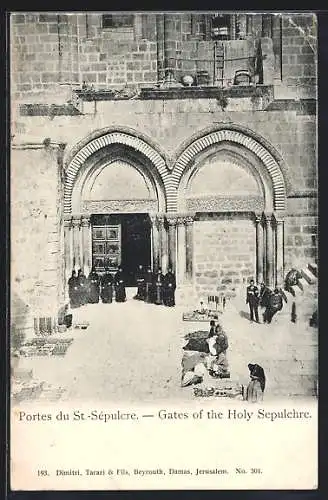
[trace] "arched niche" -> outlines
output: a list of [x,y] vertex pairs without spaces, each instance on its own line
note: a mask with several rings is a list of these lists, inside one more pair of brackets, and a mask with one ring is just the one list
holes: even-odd
[[259,160],[253,153],[240,146],[235,145],[228,142],[221,142],[201,152],[190,161],[181,179],[178,190],[178,209],[182,211],[203,212],[260,211],[273,210],[272,182],[268,173],[263,169]]
[[72,191],[71,200],[71,209],[73,213],[142,212],[165,210],[165,198],[163,184],[159,175],[149,159],[144,157],[139,153],[124,145],[111,145],[103,148],[90,156],[79,169]]

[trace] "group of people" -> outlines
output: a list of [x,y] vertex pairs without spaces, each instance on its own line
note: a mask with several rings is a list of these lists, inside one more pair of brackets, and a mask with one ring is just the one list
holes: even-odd
[[254,280],[251,280],[249,286],[247,286],[246,295],[246,302],[249,306],[250,314],[250,320],[259,323],[259,315],[258,310],[259,306],[264,308],[263,319],[264,323],[270,324],[274,315],[283,308],[283,301],[287,302],[287,297],[283,290],[276,287],[273,291],[265,283],[261,283],[260,288],[254,284]]
[[117,272],[113,275],[106,269],[105,273],[100,277],[93,267],[87,278],[81,268],[76,275],[76,270],[72,270],[72,274],[68,281],[68,289],[71,308],[79,307],[88,303],[98,303],[100,298],[103,303],[111,303],[113,300],[113,290],[115,293],[115,298],[116,302],[124,302],[126,299],[125,285],[122,268],[119,268]]
[[142,265],[139,265],[136,275],[137,289],[137,293],[135,297],[136,300],[141,300],[150,303],[171,307],[175,306],[175,300],[176,280],[174,272],[173,274],[172,268],[169,268],[167,273],[164,276],[160,267],[154,274],[149,266],[145,271]]

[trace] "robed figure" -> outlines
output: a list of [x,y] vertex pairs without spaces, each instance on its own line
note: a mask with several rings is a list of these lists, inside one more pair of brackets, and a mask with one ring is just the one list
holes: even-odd
[[250,373],[250,377],[251,381],[249,383],[247,387],[246,394],[246,399],[247,401],[255,403],[263,400],[263,396],[265,385],[266,380],[264,370],[260,365],[256,364],[248,364],[248,368]]
[[163,287],[163,299],[164,305],[168,306],[170,307],[175,306],[175,298],[176,280],[175,275],[172,270],[170,267],[167,273],[164,278]]
[[154,303],[158,305],[162,305],[163,303],[163,290],[164,276],[162,272],[160,267],[154,277],[153,287],[154,299]]
[[148,267],[145,277],[145,302],[150,303],[154,302],[153,301],[153,285],[154,277],[150,267]]
[[113,277],[110,273],[108,269],[106,269],[104,274],[101,279],[101,290],[100,294],[102,302],[105,303],[112,303],[113,293]]
[[146,293],[145,286],[145,273],[142,265],[139,265],[136,273],[137,293],[135,297],[133,297],[137,300],[145,300],[145,291]]
[[96,272],[94,267],[92,267],[90,274],[89,272],[88,281],[89,303],[98,303],[99,301],[100,284],[100,280],[99,276]]
[[88,281],[85,275],[84,274],[82,269],[79,269],[77,278],[78,282],[78,289],[79,305],[83,305],[87,304],[88,300]]
[[79,298],[79,282],[74,269],[71,276],[68,281],[68,290],[71,308],[75,308],[80,306]]
[[121,267],[119,267],[114,277],[115,293],[115,298],[116,302],[124,302],[126,301],[126,297],[125,282],[123,272]]
[[270,295],[269,301],[263,316],[264,320],[264,322],[270,324],[274,315],[279,311],[281,311],[283,307],[283,299],[286,303],[287,301],[286,295],[282,292],[284,291],[277,289],[279,288],[275,288],[274,292]]

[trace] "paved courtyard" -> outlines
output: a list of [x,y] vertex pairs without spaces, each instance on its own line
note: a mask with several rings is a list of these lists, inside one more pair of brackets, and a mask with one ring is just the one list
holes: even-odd
[[[63,336],[75,338],[65,356],[36,357],[22,359],[21,367],[32,368],[34,378],[65,388],[63,399],[78,401],[144,402],[158,400],[187,401],[194,398],[192,388],[180,388],[182,347],[186,342],[183,337],[188,332],[208,329],[208,322],[182,322],[182,313],[189,309],[182,307],[169,308],[132,300],[134,290],[128,289],[129,297],[127,303],[89,304],[74,311],[73,323],[85,320],[89,322],[87,330],[70,328]],[[266,399],[286,394],[286,381],[290,380],[291,392],[299,387],[301,370],[313,370],[313,354],[307,355],[309,341],[315,347],[316,330],[301,327],[290,322],[287,314],[276,317],[271,325],[251,323],[248,318],[247,307],[242,299],[235,299],[227,308],[221,320],[229,339],[228,358],[232,380],[247,384],[249,379],[247,364],[251,362],[261,364],[265,369],[268,381]],[[303,352],[307,365],[298,358]],[[294,346],[296,338],[298,346]]]

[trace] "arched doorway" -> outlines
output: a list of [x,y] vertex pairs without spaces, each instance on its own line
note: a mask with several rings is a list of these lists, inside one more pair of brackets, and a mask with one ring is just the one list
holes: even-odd
[[90,141],[75,154],[66,167],[65,200],[65,259],[66,279],[70,274],[72,269],[83,268],[86,275],[93,265],[99,274],[103,273],[107,267],[114,273],[120,264],[124,269],[128,285],[134,285],[135,274],[138,264],[152,267],[157,258],[156,251],[153,244],[154,234],[152,223],[152,215],[166,209],[164,184],[160,170],[164,171],[165,164],[161,155],[142,140],[121,132],[112,132]]

